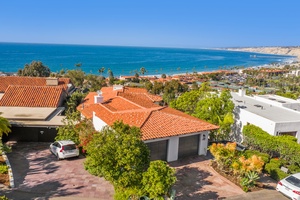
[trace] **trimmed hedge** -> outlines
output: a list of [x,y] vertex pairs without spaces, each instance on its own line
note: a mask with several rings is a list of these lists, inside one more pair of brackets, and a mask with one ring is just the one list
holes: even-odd
[[252,125],[247,125],[243,127],[243,132],[245,136],[245,138],[244,143],[249,147],[252,149],[265,153],[269,154],[272,157],[279,157],[287,162],[286,165],[293,165],[300,166],[300,146],[297,142],[295,138],[291,136],[273,136],[264,131],[260,128],[256,126]]

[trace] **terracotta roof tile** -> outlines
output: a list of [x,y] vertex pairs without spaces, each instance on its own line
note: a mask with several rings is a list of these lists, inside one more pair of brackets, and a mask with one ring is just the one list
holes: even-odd
[[147,140],[168,137],[175,136],[204,131],[208,131],[217,129],[219,127],[199,119],[191,116],[187,117],[183,115],[174,114],[178,112],[169,112],[173,108],[164,108],[169,110],[168,112],[164,112],[164,109],[157,111],[153,111],[147,120],[141,128],[142,134],[142,139]]
[[64,91],[62,87],[40,86],[16,86],[10,85],[6,90],[3,96],[0,101],[0,106],[26,107],[58,107],[61,102],[61,98],[63,94],[63,90]]
[[121,111],[130,110],[141,109],[141,106],[139,106],[125,99],[125,100],[121,97],[115,97],[101,104],[106,107],[110,110],[114,112]]
[[111,125],[118,120],[130,125],[140,127],[142,132],[142,140],[148,140],[181,135],[206,131],[214,130],[219,127],[209,123],[176,110],[168,107],[162,107],[155,104],[147,95],[143,90],[135,88],[125,88],[125,90],[121,90],[113,91],[111,86],[110,88],[102,88],[102,94],[104,97],[104,103],[94,104],[93,102],[94,96],[98,94],[94,92],[89,93],[85,99],[84,103],[77,108],[85,117],[92,118],[94,111],[96,115],[107,124]]
[[[46,86],[46,77],[32,77],[14,76],[2,76],[4,77],[0,77],[0,92],[2,92],[2,93],[6,90],[9,85],[34,86]],[[67,85],[71,82],[69,78],[59,78],[58,81],[58,86],[60,86],[64,88],[66,90],[68,86]]]

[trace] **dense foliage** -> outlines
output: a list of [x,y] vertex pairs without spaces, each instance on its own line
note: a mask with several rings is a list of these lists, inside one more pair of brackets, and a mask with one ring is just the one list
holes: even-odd
[[150,162],[150,165],[146,172],[143,173],[142,183],[143,187],[142,190],[143,194],[147,196],[152,199],[163,195],[163,194],[167,194],[172,185],[176,182],[176,177],[174,176],[175,172],[175,170],[169,167],[166,162],[158,160]]
[[258,174],[259,175],[262,171],[264,165],[264,161],[261,157],[254,154],[247,154],[243,152],[236,151],[236,143],[228,143],[225,145],[221,143],[213,143],[210,147],[210,151],[214,157],[214,161],[217,163],[217,167],[222,171],[227,174],[231,176],[235,176],[239,180],[242,187],[243,187],[244,191],[248,191],[248,189],[255,186],[256,182],[259,178]]
[[243,132],[245,136],[245,140],[244,141],[247,146],[252,149],[265,153],[269,154],[271,157],[275,157],[275,159],[271,159],[270,163],[266,164],[265,171],[269,173],[274,179],[279,180],[288,175],[288,174],[279,169],[282,167],[286,167],[288,169],[288,173],[293,173],[300,172],[300,159],[299,155],[300,151],[300,146],[297,142],[297,140],[295,137],[286,135],[284,136],[273,136],[264,131],[260,128],[253,125],[244,126]]
[[[0,139],[2,138],[3,134],[8,134],[11,130],[10,128],[11,126],[8,120],[5,118],[1,116],[0,115]],[[1,111],[0,114],[1,115]]]
[[205,120],[220,127],[218,131],[210,133],[211,139],[216,140],[220,140],[229,139],[231,131],[231,126],[234,122],[233,113],[234,105],[231,99],[230,90],[222,90],[221,94],[209,92],[206,83],[198,90],[194,90],[187,92],[183,94],[171,103],[170,106],[176,109],[187,113],[200,119]]
[[50,68],[46,66],[40,61],[33,61],[29,64],[25,64],[24,69],[20,69],[18,70],[17,75],[22,76],[41,77],[49,77],[51,72],[50,73]]
[[139,129],[135,127],[130,127],[129,125],[125,125],[121,122],[115,122],[112,127],[105,127],[101,132],[93,134],[93,138],[88,145],[87,148],[88,155],[85,164],[87,170],[92,174],[105,177],[105,179],[111,181],[115,185],[120,185],[124,187],[128,187],[136,185],[140,182],[142,174],[149,166],[149,151],[147,147],[141,139],[141,134]]
[[87,154],[87,158],[85,162],[85,168],[92,174],[103,177],[114,185],[115,191],[114,199],[137,199],[142,196],[148,195],[147,196],[158,199],[167,194],[171,186],[175,183],[176,179],[174,174],[174,170],[169,167],[164,161],[158,161],[150,162],[150,153],[148,148],[145,143],[141,140],[141,133],[139,128],[127,125],[122,122],[116,122],[110,127],[106,126],[99,132],[92,134],[90,139],[86,146]]

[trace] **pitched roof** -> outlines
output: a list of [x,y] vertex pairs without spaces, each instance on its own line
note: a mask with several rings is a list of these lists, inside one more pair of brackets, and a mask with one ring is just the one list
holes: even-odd
[[62,95],[64,90],[62,87],[40,86],[25,86],[9,85],[4,94],[0,100],[0,106],[24,107],[58,107],[60,102],[61,96]]
[[[3,76],[1,77],[0,78],[0,92],[5,92],[5,91],[9,85],[34,86],[47,86],[46,80],[50,78],[44,77],[34,77],[16,76]],[[58,86],[60,86],[64,88],[66,90],[68,86],[71,82],[69,78],[59,78],[58,81]]]
[[[92,92],[87,95],[83,104],[79,105],[77,109],[87,118],[92,118],[93,113],[108,125],[112,125],[116,120],[122,121],[127,124],[141,128],[143,140],[147,140],[168,137],[187,134],[204,131],[207,131],[217,129],[218,127],[209,123],[176,110],[168,107],[163,107],[156,104],[149,98],[148,94],[144,93],[145,90],[140,90],[136,88],[124,88],[115,92],[110,86],[110,89],[106,88],[102,88],[102,94],[105,102],[96,104],[93,101],[94,97],[98,93]],[[109,98],[104,95],[108,94]]]
[[209,123],[194,117],[188,115],[183,113],[178,115],[178,113],[173,111],[174,109],[167,107],[160,110],[153,111],[147,120],[141,128],[142,134],[142,139],[147,140],[161,138],[181,135],[198,132],[214,130],[218,128],[218,127]]

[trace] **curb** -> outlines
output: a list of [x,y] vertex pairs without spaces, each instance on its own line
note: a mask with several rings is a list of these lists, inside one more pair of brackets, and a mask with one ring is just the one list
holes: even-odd
[[15,187],[14,183],[14,179],[12,169],[9,161],[8,158],[4,152],[2,152],[3,159],[5,160],[6,164],[8,167],[8,173],[9,177],[10,187],[13,188]]

